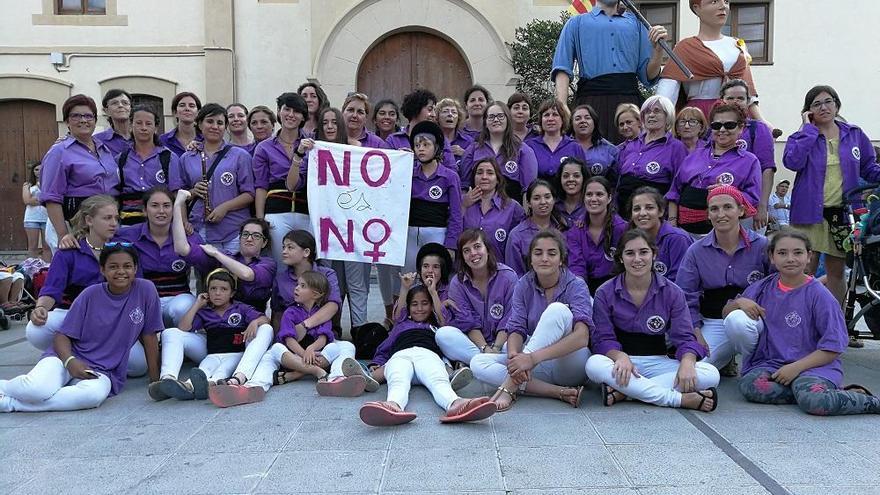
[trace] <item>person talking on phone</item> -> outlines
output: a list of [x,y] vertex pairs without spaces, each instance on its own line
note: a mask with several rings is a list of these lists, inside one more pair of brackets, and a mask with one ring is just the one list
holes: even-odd
[[[806,93],[801,115],[803,123],[800,129],[788,138],[783,155],[783,165],[796,173],[791,196],[790,222],[793,227],[805,233],[811,242],[813,255],[807,268],[807,274],[815,274],[820,253],[824,253],[827,276],[826,286],[841,305],[845,294],[844,271],[846,254],[843,244],[851,230],[845,210],[845,192],[857,187],[859,177],[871,182],[880,182],[880,171],[871,141],[861,128],[838,119],[841,106],[841,101],[835,89],[826,85],[816,85]],[[851,335],[850,347],[860,347],[864,345]]]

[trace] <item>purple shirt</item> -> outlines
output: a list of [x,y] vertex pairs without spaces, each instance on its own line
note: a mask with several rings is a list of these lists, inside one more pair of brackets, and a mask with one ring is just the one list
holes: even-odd
[[[286,338],[292,338],[299,341],[306,336],[299,336],[298,332],[295,327],[317,312],[321,307],[315,306],[309,311],[298,303],[294,303],[285,310],[280,323],[280,329],[276,337],[277,342],[284,344]],[[332,320],[327,321],[310,329],[305,334],[315,340],[322,335],[326,337],[326,343],[334,342],[335,337],[332,330]]]
[[618,156],[619,167],[617,171],[619,176],[632,176],[640,180],[666,184],[670,184],[679,166],[688,154],[687,146],[667,132],[665,136],[646,144],[644,140],[647,135],[643,132],[638,138],[626,142],[625,146]]
[[577,207],[571,212],[567,211],[564,200],[558,200],[555,205],[555,209],[566,221],[569,226],[572,226],[587,213],[584,203],[582,201],[578,202]]
[[375,134],[371,131],[364,129],[360,137],[357,138],[363,148],[364,147],[386,149],[390,148],[389,147],[387,142]]
[[614,266],[614,253],[619,240],[627,229],[628,225],[626,221],[614,213],[611,223],[611,230],[610,249],[606,251],[605,244],[607,236],[605,227],[602,228],[598,242],[594,242],[587,225],[588,217],[583,217],[575,221],[571,228],[565,232],[569,255],[569,269],[575,274],[587,280],[608,277],[612,273]]
[[[466,190],[472,187],[472,176],[474,168],[480,161],[489,158],[494,158],[499,165],[502,175],[513,184],[508,184],[508,192],[518,188],[522,194],[537,177],[537,160],[531,147],[525,144],[521,144],[516,157],[509,159],[494,151],[488,142],[480,145],[476,140],[472,145],[468,147],[460,162],[459,171],[462,182],[462,188]],[[507,194],[513,198],[518,199],[521,194]]]
[[757,205],[761,197],[762,184],[761,167],[756,156],[739,148],[734,148],[726,152],[718,159],[714,159],[714,145],[709,142],[706,146],[696,149],[683,160],[666,195],[666,199],[674,203],[678,203],[685,186],[703,190],[707,190],[710,185],[733,185],[742,192],[751,205]]
[[695,242],[687,251],[682,261],[675,282],[685,292],[694,326],[701,327],[703,318],[700,312],[700,300],[705,290],[718,289],[730,286],[745,288],[767,276],[771,271],[767,253],[768,239],[752,231],[747,231],[750,244],[748,248],[741,237],[734,253],[731,257],[717,244],[714,230],[703,238]]
[[114,157],[118,157],[122,152],[133,147],[133,141],[131,137],[124,136],[118,133],[111,127],[93,135],[93,137],[104,143],[111,152]]
[[[458,238],[462,231],[461,189],[459,179],[454,171],[446,167],[438,166],[434,174],[429,177],[425,176],[421,165],[416,165],[413,170],[412,181],[409,223],[411,227],[434,227],[437,222],[446,224],[446,235],[444,245],[450,249],[456,249]],[[433,218],[429,224],[424,224],[418,219],[424,219],[425,214],[420,215],[418,210],[424,208],[423,212],[431,212],[426,216],[431,216],[439,211],[437,207],[445,204],[446,218]]]
[[555,149],[551,150],[549,146],[545,141],[543,136],[538,136],[527,139],[525,142],[533,151],[535,155],[537,164],[537,174],[539,178],[550,179],[555,176],[563,160],[569,157],[574,157],[583,160],[585,159],[584,152],[581,146],[569,136],[564,136]]
[[495,342],[498,331],[506,331],[511,309],[511,299],[519,277],[509,266],[499,263],[496,271],[489,279],[485,298],[465,272],[453,277],[449,287],[449,296],[459,309],[449,324],[465,333],[475,329],[480,329],[487,343]]
[[[298,283],[298,276],[293,267],[288,266],[278,270],[272,292],[272,296],[271,307],[274,311],[289,307],[294,304],[293,291]],[[311,270],[322,273],[328,279],[330,290],[327,302],[334,302],[341,307],[342,301],[336,272],[331,268],[323,266],[314,263]]]
[[[258,301],[267,301],[271,296],[273,284],[276,276],[277,266],[275,260],[270,256],[260,256],[247,261],[241,253],[233,253],[223,252],[229,257],[251,268],[254,273],[254,280],[246,281],[239,279],[235,299],[252,304]],[[191,253],[182,259],[194,265],[204,274],[222,265],[216,259],[206,254],[201,247],[202,241],[195,233],[195,238],[188,238]]]
[[40,199],[42,203],[63,203],[64,197],[87,197],[99,194],[117,195],[117,186],[119,182],[118,166],[109,148],[99,140],[94,140],[97,156],[91,153],[88,148],[70,135],[62,141],[54,144],[42,159]]
[[[509,233],[504,257],[505,263],[515,271],[520,276],[524,275],[528,270],[526,261],[530,244],[535,235],[542,230],[533,222],[531,218],[526,217],[523,221],[514,227]],[[551,218],[551,229],[559,230],[559,226],[554,223]]]
[[468,127],[467,123],[465,123],[458,132],[471,141],[472,143],[478,141],[481,131],[480,129],[472,129]]
[[194,317],[191,330],[204,330],[208,333],[214,331],[233,330],[239,333],[244,332],[251,322],[265,315],[257,311],[250,306],[242,302],[232,301],[229,307],[224,311],[222,315],[217,313],[213,308],[205,307],[199,310]]
[[[190,292],[189,283],[190,264],[187,260],[176,254],[173,243],[173,239],[170,232],[163,245],[159,246],[150,233],[148,222],[135,225],[123,227],[117,232],[115,239],[132,243],[139,254],[139,269],[143,271],[144,277],[154,283],[161,298]],[[194,233],[186,238],[191,242],[201,242],[199,235]]]
[[[824,135],[820,135],[817,127],[811,124],[805,124],[801,130],[792,134],[787,140],[783,157],[783,166],[797,173],[791,195],[790,224],[815,224],[823,222],[823,196],[827,157],[826,140]],[[839,157],[842,176],[844,193],[858,186],[859,176],[869,182],[880,182],[880,167],[875,163],[876,157],[871,141],[859,127],[835,121],[840,130],[839,143]]]
[[[535,273],[531,271],[517,281],[511,301],[511,309],[507,325],[508,334],[519,333],[525,340],[532,334],[541,316],[549,304],[546,298],[544,290],[540,288]],[[594,325],[592,319],[592,300],[587,286],[583,279],[577,276],[567,269],[563,268],[551,302],[559,302],[567,305],[574,315],[573,324],[577,322],[583,322],[591,329]]]
[[477,202],[465,210],[463,224],[463,229],[476,228],[485,231],[490,245],[495,251],[497,262],[505,263],[507,239],[514,228],[526,218],[525,213],[521,205],[513,199],[507,199],[505,204],[497,194],[492,197],[490,209],[484,214],[482,210],[482,201]]
[[[255,192],[253,173],[251,169],[252,159],[244,150],[224,142],[222,148],[229,148],[226,154],[215,169],[208,186],[211,202],[214,208],[244,193],[254,196]],[[195,199],[190,214],[190,221],[196,231],[200,231],[202,226],[206,227],[206,242],[213,243],[227,242],[237,236],[241,224],[250,217],[250,208],[246,207],[231,211],[218,223],[205,224],[204,217],[205,209],[203,200]],[[200,154],[193,151],[184,153],[180,158],[180,167],[171,170],[170,189],[175,190],[184,188],[189,189],[202,179],[202,164]],[[214,156],[207,159],[207,170],[212,167]]]
[[145,158],[140,156],[133,147],[129,151],[123,170],[124,181],[122,193],[144,192],[158,185],[167,185],[169,179],[162,167],[160,156],[162,152],[169,151],[168,176],[174,170],[179,168],[179,157],[162,145],[155,147]]
[[[386,138],[387,147],[393,149],[399,150],[404,149],[412,150],[407,127],[403,129],[393,133]],[[457,172],[458,166],[455,158],[451,150],[450,143],[444,141],[444,147],[440,164]],[[418,167],[419,163],[418,158],[414,157],[414,165]]]
[[97,259],[93,254],[85,239],[80,239],[78,249],[62,249],[55,252],[50,265],[45,282],[39,293],[39,297],[46,296],[54,298],[56,308],[67,309],[81,292],[86,288],[92,285],[101,283],[105,280],[100,270],[100,266]]
[[754,154],[759,160],[761,170],[776,170],[775,155],[775,140],[772,135],[772,131],[768,125],[762,121],[749,118],[740,137],[737,142],[740,149]]
[[584,154],[583,159],[586,164],[588,172],[592,176],[600,175],[610,179],[617,168],[618,158],[620,151],[617,147],[602,137],[599,143],[586,150],[582,150]]
[[[160,144],[166,147],[179,157],[181,157],[188,151],[180,143],[177,137],[178,128],[176,127],[170,131],[160,135],[159,138]],[[199,142],[203,141],[203,137],[198,132],[194,140]]]
[[[279,181],[285,182],[284,188],[286,189],[286,181],[292,161],[292,156],[288,156],[285,149],[284,144],[280,139],[278,133],[274,137],[264,140],[256,146],[253,156],[253,166],[254,186],[261,189],[268,190],[270,189],[269,185]],[[296,150],[302,137],[300,136],[294,141],[293,149]]]
[[[797,361],[818,350],[840,353],[846,351],[848,344],[847,328],[838,302],[821,282],[813,278],[802,286],[784,293],[778,286],[779,274],[774,274],[749,286],[741,296],[753,300],[765,309],[764,330],[759,334],[757,344],[753,352],[744,357],[742,375],[756,368],[763,368],[774,372],[783,366]],[[843,372],[841,361],[838,356],[829,364],[805,370],[802,375],[827,379],[838,387],[842,386]]]
[[654,270],[657,274],[662,275],[671,280],[676,280],[682,259],[694,241],[692,236],[682,229],[671,225],[670,223],[663,221],[660,227],[655,241],[658,249],[658,253],[654,263]]
[[685,353],[692,353],[699,360],[707,355],[707,350],[696,339],[684,292],[676,285],[661,275],[653,274],[650,287],[640,307],[636,305],[624,284],[624,274],[620,274],[600,286],[596,293],[593,308],[593,317],[595,325],[591,333],[592,348],[594,353],[603,355],[612,350],[623,351],[615,331],[616,329],[629,333],[651,335],[665,334],[668,344],[676,348],[676,359],[681,360]]
[[[134,279],[130,290],[126,294],[117,295],[110,293],[106,283],[89,286],[77,299],[66,316],[59,332],[69,337],[72,342],[72,354],[87,364],[89,369],[107,375],[111,382],[110,396],[118,394],[125,384],[130,349],[141,336],[160,332],[164,329],[159,298],[152,284],[142,279]],[[45,352],[43,356],[57,356],[53,348]]]
[[371,362],[372,364],[383,365],[392,357],[391,352],[397,339],[403,334],[410,331],[429,331],[433,334],[435,330],[428,322],[416,322],[408,318],[395,323],[388,337],[379,345]]

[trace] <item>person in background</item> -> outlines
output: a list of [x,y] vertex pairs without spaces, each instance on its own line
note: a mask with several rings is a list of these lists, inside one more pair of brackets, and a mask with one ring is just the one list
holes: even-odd
[[789,193],[790,183],[788,180],[782,180],[777,185],[774,192],[769,199],[769,203],[770,224],[774,230],[778,230],[785,226],[788,226],[790,222],[791,198],[791,194]]
[[130,94],[122,89],[109,89],[102,99],[102,110],[111,126],[100,133],[95,133],[94,137],[104,143],[110,150],[114,157],[118,156],[125,150],[132,146],[130,115],[132,106],[132,99]]
[[443,98],[435,107],[437,118],[437,122],[440,126],[443,132],[445,140],[448,145],[448,149],[452,152],[456,165],[456,171],[458,168],[460,159],[464,155],[465,151],[473,142],[461,129],[464,122],[464,112],[460,104],[457,100],[450,98]]
[[317,129],[320,125],[319,115],[322,110],[330,106],[330,102],[325,92],[317,82],[309,81],[298,86],[297,93],[305,100],[308,110],[308,117],[301,131],[304,137],[314,137]]
[[616,107],[614,121],[617,127],[620,139],[617,143],[619,149],[622,150],[628,141],[632,140],[637,138],[641,132],[640,110],[637,105],[630,103],[622,103]]
[[488,90],[479,84],[475,84],[465,91],[463,101],[465,105],[466,115],[466,119],[461,130],[472,141],[476,141],[481,133],[481,129],[485,126],[484,118],[484,114],[487,107],[492,100],[491,95]]
[[563,160],[570,157],[584,158],[583,149],[576,141],[567,135],[569,118],[568,108],[554,99],[548,99],[541,104],[537,113],[540,124],[539,135],[528,139],[526,143],[534,152],[537,163],[538,177],[549,180],[555,176]]
[[227,122],[228,122],[227,129],[230,144],[249,150],[254,141],[249,140],[247,121],[248,111],[247,107],[239,103],[234,103],[226,106]]
[[595,124],[599,117],[595,110],[588,105],[578,105],[573,111],[570,124],[572,136],[582,149],[584,154],[583,159],[586,164],[588,173],[585,177],[600,175],[606,177],[612,184],[616,184],[617,178],[617,161],[620,150],[602,136],[601,132]]
[[532,99],[525,93],[518,92],[513,94],[507,99],[507,104],[510,109],[512,118],[513,132],[515,136],[524,142],[530,138],[536,137],[540,134],[533,128],[530,121],[531,117]]
[[252,108],[248,114],[247,123],[254,140],[246,149],[252,157],[257,145],[261,142],[271,137],[276,123],[276,117],[273,111],[266,106],[260,105]]
[[23,225],[27,238],[28,256],[32,258],[39,258],[51,263],[52,254],[45,241],[45,232],[48,216],[46,209],[40,202],[40,178],[41,161],[36,161],[28,164],[29,179],[22,185],[22,199],[25,206]]
[[697,149],[705,146],[706,142],[705,135],[708,129],[708,124],[705,114],[698,107],[685,107],[677,113],[675,125],[673,131],[673,135],[685,145],[688,151],[692,153]]
[[396,102],[390,99],[386,99],[378,102],[374,109],[372,116],[374,131],[382,140],[387,140],[390,135],[401,130],[399,117],[400,110]]
[[200,99],[193,92],[180,92],[172,99],[171,106],[173,114],[177,123],[176,127],[160,136],[160,143],[180,157],[188,150],[190,143],[196,140],[200,140],[200,133],[196,121],[197,114],[201,110],[202,106]]

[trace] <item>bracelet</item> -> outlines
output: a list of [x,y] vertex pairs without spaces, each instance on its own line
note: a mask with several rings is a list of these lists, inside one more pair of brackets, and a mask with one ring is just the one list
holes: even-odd
[[298,150],[300,149],[296,149],[295,151],[294,149],[294,154],[299,157],[302,158],[304,158],[305,154],[303,151],[302,153]]
[[66,370],[68,365],[71,360],[75,359],[75,356],[72,355],[65,359],[65,361],[63,362],[63,366]]
[[482,346],[478,349],[482,352],[486,352],[485,351],[488,346],[488,344]]

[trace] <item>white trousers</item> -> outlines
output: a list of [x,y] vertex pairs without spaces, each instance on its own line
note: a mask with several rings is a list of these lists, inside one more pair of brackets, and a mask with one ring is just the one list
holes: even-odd
[[432,395],[436,404],[448,411],[454,401],[459,398],[450,386],[449,377],[445,364],[436,353],[420,347],[413,347],[399,351],[392,355],[385,365],[385,377],[388,385],[387,400],[397,404],[404,410],[408,402],[410,389],[412,384],[423,384]]
[[166,328],[176,327],[179,323],[180,319],[192,306],[196,300],[194,295],[190,293],[183,293],[175,296],[168,296],[160,298],[163,320],[164,324]]
[[229,378],[233,373],[235,369],[238,365],[244,353],[242,352],[236,352],[234,353],[223,353],[209,354],[199,363],[198,368],[205,372],[208,380],[214,382],[218,380]]
[[724,320],[724,330],[729,341],[733,347],[735,352],[745,357],[753,352],[761,333],[764,329],[764,323],[760,320],[752,320],[743,310],[735,310],[728,315]]
[[[444,246],[447,230],[445,227],[408,227],[408,231],[406,255],[404,268],[405,272],[410,272],[417,271],[416,262],[417,254],[421,247],[429,243],[438,243]],[[453,267],[449,267],[451,272]]]
[[[59,238],[56,230],[51,220],[47,220],[44,235],[46,246],[50,248],[52,254],[56,253],[58,249]],[[69,232],[69,223],[67,226]]]
[[704,319],[701,331],[703,336],[709,348],[710,355],[702,360],[720,369],[727,365],[730,360],[734,357],[735,353],[734,347],[728,338],[724,326],[724,320],[720,319]]
[[207,339],[205,333],[185,332],[175,328],[168,328],[162,332],[161,339],[162,340],[160,378],[170,377],[177,379],[185,356],[196,362],[200,363],[207,355]]
[[[573,314],[565,304],[556,302],[550,304],[541,316],[531,336],[527,341],[522,352],[531,353],[554,344],[573,331]],[[532,378],[562,386],[575,386],[584,384],[586,380],[585,366],[590,354],[589,349],[585,347],[564,356],[538,364],[532,371]],[[470,363],[471,370],[477,379],[494,386],[500,386],[508,376],[507,369],[507,352],[499,354],[480,354],[473,357]]]
[[[272,385],[274,372],[281,368],[281,362],[283,354],[291,352],[286,346],[280,343],[275,343],[264,353],[251,378],[246,382],[246,386],[261,387],[268,391]],[[356,349],[351,342],[337,340],[326,345],[319,353],[331,364],[328,374],[329,379],[343,376],[342,367],[342,362],[346,357],[354,358]]]
[[481,353],[475,343],[471,341],[467,335],[457,328],[450,326],[445,326],[438,329],[435,334],[435,341],[445,356],[452,361],[458,361],[469,364],[473,358]]
[[[598,383],[604,383],[630,397],[641,401],[659,406],[676,408],[681,406],[682,393],[674,388],[674,384],[680,361],[664,356],[630,356],[631,361],[641,376],[632,375],[627,386],[622,386],[617,383],[613,375],[614,361],[605,355],[591,355],[586,364],[586,372],[591,381]],[[713,366],[703,361],[695,363],[695,368],[697,376],[697,390],[703,390],[718,385],[720,378],[718,370]]]
[[265,214],[265,220],[270,224],[271,251],[278,267],[283,267],[281,256],[284,236],[292,230],[301,230],[312,231],[309,216],[298,213],[287,212],[285,213],[269,213]]
[[371,264],[351,261],[342,261],[343,264],[352,326],[359,326],[368,322],[368,301],[370,288],[370,284],[369,280],[370,276]]
[[111,389],[111,381],[106,375],[99,373],[99,378],[86,380],[73,379],[64,367],[62,361],[53,355],[41,359],[29,373],[7,380],[0,380],[0,412],[22,411],[27,412],[80,410],[98,407],[109,396]]
[[274,331],[272,326],[268,324],[263,324],[258,327],[255,337],[247,344],[238,364],[234,369],[233,374],[239,373],[250,379],[254,373],[262,357],[272,343],[274,336]]

